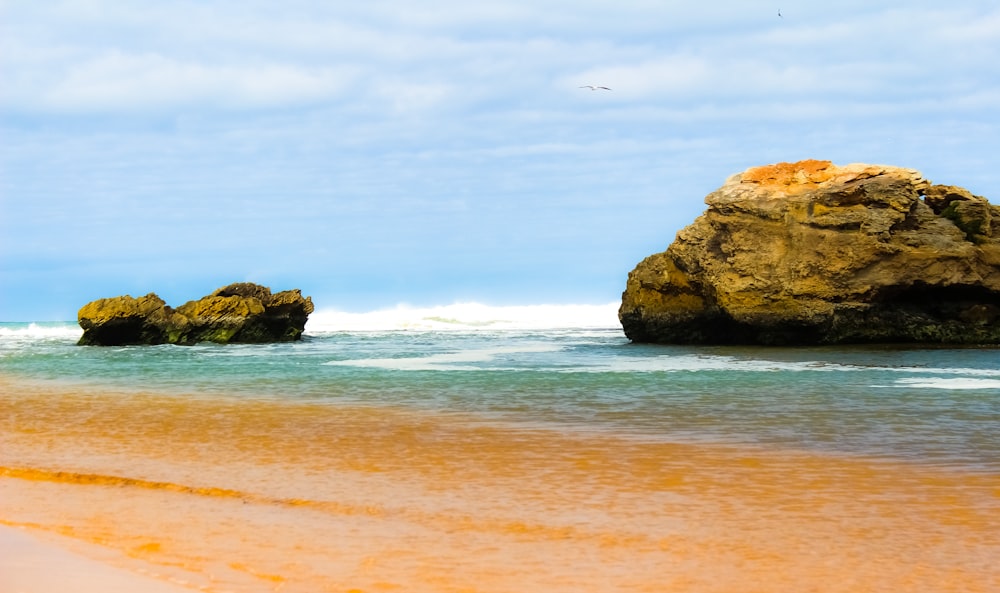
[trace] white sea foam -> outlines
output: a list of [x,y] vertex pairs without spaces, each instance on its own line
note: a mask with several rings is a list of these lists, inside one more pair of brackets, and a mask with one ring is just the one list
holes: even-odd
[[[560,358],[558,365],[547,365],[533,358],[535,354],[565,350],[565,347],[545,344],[525,344],[505,347],[462,350],[419,357],[389,357],[331,361],[327,365],[391,369],[395,370],[482,371],[538,371],[568,373],[705,372],[717,371],[730,372],[778,372],[858,370],[859,367],[813,362],[781,362],[752,359],[740,359],[728,356],[674,355],[643,357],[617,356],[609,359],[606,355],[593,356],[583,355]],[[497,361],[501,364],[483,364]]]
[[428,307],[415,307],[404,305],[370,312],[356,313],[328,310],[317,311],[310,316],[306,326],[306,334],[315,334],[348,331],[388,331],[411,330],[434,331],[520,330],[577,329],[620,329],[617,313],[618,302],[599,305],[555,305],[491,306],[478,303],[457,303],[449,305]]
[[913,373],[926,374],[965,375],[992,377],[1000,377],[1000,369],[994,368],[966,368],[962,367],[952,368],[922,367],[888,367],[884,369],[890,371]]
[[632,357],[624,356],[598,361],[591,365],[586,365],[579,368],[561,369],[576,372],[682,372],[686,371],[769,372],[833,371],[854,370],[854,368],[845,365],[807,361],[803,362],[740,358],[728,356],[712,355],[664,355],[651,357]]
[[[490,362],[502,356],[561,351],[562,347],[554,345],[540,344],[526,344],[502,347],[471,349],[414,357],[396,357],[330,361],[324,364],[332,366],[344,366],[387,369],[392,370],[417,371],[427,370],[442,371],[483,370],[479,363]],[[486,367],[490,370],[497,370],[497,367]]]
[[665,354],[660,356],[590,355],[580,352],[561,358],[554,366],[537,359],[536,354],[566,350],[571,344],[560,346],[537,343],[504,347],[468,349],[417,357],[389,357],[331,361],[328,365],[378,368],[407,371],[421,370],[456,371],[538,371],[568,373],[651,373],[718,372],[768,373],[777,372],[883,372],[917,374],[966,375],[962,377],[933,377],[900,379],[894,383],[914,387],[932,387],[966,389],[995,388],[1000,385],[1000,379],[971,378],[967,375],[982,377],[1000,377],[1000,371],[995,369],[898,367],[869,366],[819,361],[780,361],[719,355],[681,354]]
[[18,323],[0,325],[0,339],[23,340],[54,339],[79,339],[83,331],[78,325],[62,324],[44,324],[32,323],[24,324]]
[[[976,377],[1000,377],[1000,369],[948,368],[905,366],[873,366],[820,361],[785,361],[718,355],[664,355],[652,357],[619,357],[578,370],[597,372],[653,372],[708,371],[773,372],[880,372],[937,375],[970,375]],[[993,383],[1000,381],[990,379],[928,378],[927,381],[963,381]],[[923,381],[926,379],[907,379],[911,381]]]
[[1000,379],[989,379],[969,377],[917,377],[913,378],[905,378],[895,381],[896,386],[911,388],[923,388],[957,390],[994,389],[1000,389]]

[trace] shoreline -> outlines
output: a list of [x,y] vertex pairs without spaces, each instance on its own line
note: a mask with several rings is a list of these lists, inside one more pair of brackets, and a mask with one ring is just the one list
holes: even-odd
[[170,397],[159,394],[24,383],[0,374],[0,441],[0,593],[238,591],[242,592],[405,591],[412,593],[504,593],[517,590],[581,593],[609,591],[725,593],[748,586],[777,593],[811,590],[844,593],[896,591],[1000,592],[1000,540],[996,526],[1000,476],[874,459],[721,444],[660,442],[483,422],[446,413],[417,412],[358,405],[216,397]]
[[147,575],[141,574],[92,558],[51,541],[54,537],[45,537],[29,529],[0,524],[0,591],[7,593],[63,593],[67,591],[82,593],[189,593],[194,589]]

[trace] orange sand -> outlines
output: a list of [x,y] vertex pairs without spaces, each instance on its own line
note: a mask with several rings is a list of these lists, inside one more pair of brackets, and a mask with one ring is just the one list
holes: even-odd
[[0,380],[0,522],[106,550],[105,560],[127,570],[157,573],[205,591],[358,592],[705,592],[999,592],[1000,578],[1000,477],[874,460],[718,445],[642,441],[602,434],[544,430],[491,423],[457,415],[357,406],[89,391]]
[[[52,543],[54,538],[43,539],[26,531],[0,526],[0,592],[11,593],[189,593],[193,590],[178,583],[171,583],[158,579],[156,575],[138,575],[63,549]],[[89,553],[100,556],[101,550],[90,547]]]

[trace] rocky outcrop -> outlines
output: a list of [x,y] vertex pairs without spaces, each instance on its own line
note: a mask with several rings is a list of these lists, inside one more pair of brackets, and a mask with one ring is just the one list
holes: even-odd
[[696,344],[806,344],[877,343],[1000,344],[1000,208],[960,187],[933,185],[913,169],[861,164],[838,167],[827,161],[811,160],[753,168],[729,178],[722,187],[706,197],[707,210],[680,233],[666,251],[644,259],[629,275],[618,314],[627,338],[637,342]]
[[314,309],[311,298],[302,296],[298,289],[272,294],[269,288],[251,283],[236,283],[219,289],[207,296],[195,301],[190,301],[173,310],[153,292],[137,299],[127,295],[96,300],[82,307],[78,314],[78,321],[84,332],[78,344],[89,345],[177,344],[188,345],[200,342],[233,343],[261,343],[294,341],[301,338],[308,316]]

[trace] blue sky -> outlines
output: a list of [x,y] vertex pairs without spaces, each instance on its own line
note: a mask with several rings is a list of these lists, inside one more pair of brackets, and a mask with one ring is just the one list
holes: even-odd
[[[233,281],[255,281],[276,289],[301,288],[323,309],[363,311],[404,303],[426,305],[473,301],[490,304],[607,303],[619,299],[628,271],[646,255],[663,250],[704,208],[703,198],[730,175],[751,166],[810,158],[916,167],[934,182],[961,185],[998,203],[1000,185],[1000,9],[993,1],[818,2],[587,0],[284,2],[209,0],[145,3],[107,0],[34,2],[0,0],[0,320],[74,320],[78,307],[98,297],[156,292],[174,306]],[[608,85],[613,91],[579,89],[584,84]]]

